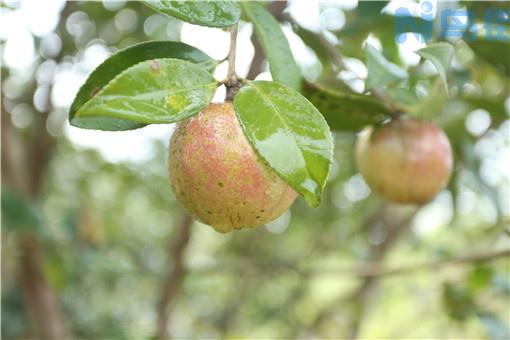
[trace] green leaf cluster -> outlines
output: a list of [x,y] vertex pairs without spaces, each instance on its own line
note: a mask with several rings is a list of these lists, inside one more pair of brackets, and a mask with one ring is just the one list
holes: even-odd
[[[331,132],[321,113],[299,91],[303,83],[300,71],[292,55],[288,42],[277,20],[260,4],[252,2],[239,3],[230,1],[162,1],[145,1],[146,5],[160,12],[191,23],[212,27],[225,27],[235,25],[240,17],[241,7],[246,17],[254,24],[256,34],[268,59],[274,82],[249,82],[242,88],[234,99],[235,108],[244,133],[258,154],[292,187],[312,206],[318,206],[329,172],[333,149]],[[217,62],[198,49],[179,42],[152,41],[129,47],[118,52],[109,58],[92,73],[80,90],[71,107],[69,118],[72,125],[80,128],[119,131],[139,128],[149,124],[175,123],[198,113],[209,104],[219,84],[212,75]]]
[[[234,105],[244,133],[253,147],[270,166],[312,206],[317,206],[329,173],[332,148],[330,129],[337,131],[357,132],[367,125],[379,124],[393,117],[405,114],[415,118],[439,120],[449,101],[450,66],[455,55],[464,53],[462,45],[452,46],[449,42],[435,41],[415,53],[422,58],[417,66],[403,68],[393,33],[387,29],[395,23],[395,17],[381,12],[388,2],[361,2],[355,10],[346,12],[346,26],[335,34],[341,43],[336,44],[325,38],[321,32],[312,32],[293,23],[293,30],[315,52],[323,67],[323,73],[315,83],[306,83],[293,55],[281,24],[266,7],[264,3],[252,1],[186,1],[146,0],[143,4],[161,13],[194,24],[210,27],[224,28],[236,25],[241,18],[253,24],[254,33],[267,59],[273,82],[266,82],[242,80],[242,88],[234,99]],[[218,86],[229,81],[217,82],[212,75],[218,62],[196,48],[179,42],[167,41],[149,41],[120,50],[109,58],[92,73],[78,93],[70,109],[69,117],[71,124],[80,128],[119,131],[139,128],[151,124],[175,123],[195,115],[209,104]],[[469,42],[465,45],[498,70],[507,71],[507,60],[489,50],[506,43],[482,40]],[[364,90],[355,89],[338,75],[340,71],[348,71],[343,57],[364,59],[367,76],[362,79]],[[505,109],[484,98],[470,98],[463,96],[464,102],[475,107],[488,108],[499,122],[505,116]],[[362,44],[371,32],[379,39],[383,48],[377,49],[368,43]],[[420,27],[428,27],[431,23],[417,18],[418,24],[409,22],[409,31],[415,31]]]

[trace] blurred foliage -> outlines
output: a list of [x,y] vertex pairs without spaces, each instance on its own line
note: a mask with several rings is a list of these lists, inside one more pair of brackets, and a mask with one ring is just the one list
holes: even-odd
[[[508,163],[510,126],[508,111],[510,87],[506,65],[505,43],[483,40],[483,53],[470,42],[455,41],[454,61],[448,78],[449,96],[433,118],[448,134],[455,152],[455,171],[449,187],[432,202],[420,208],[388,205],[372,194],[358,174],[353,161],[354,132],[335,132],[334,165],[319,208],[312,209],[300,198],[282,218],[258,229],[222,235],[199,223],[193,224],[191,240],[184,253],[185,274],[181,289],[171,305],[169,332],[175,338],[294,338],[298,337],[423,338],[508,338],[510,289],[508,256],[488,261],[458,262],[443,266],[433,265],[383,276],[381,270],[451,259],[468,254],[484,254],[509,245],[509,192]],[[62,71],[73,70],[85,76],[91,69],[85,64],[85,55],[92,45],[103,47],[109,52],[149,39],[180,40],[181,22],[156,13],[139,2],[107,2],[75,1],[66,3],[54,32],[41,36],[33,34],[37,57],[29,67],[21,70],[2,63],[2,124],[12,124],[22,141],[38,141],[41,126],[57,140],[38,196],[29,200],[5,179],[2,161],[2,335],[6,340],[34,337],[19,273],[22,254],[20,240],[25,232],[36,235],[44,252],[42,263],[44,274],[56,293],[74,338],[149,338],[155,334],[158,304],[165,276],[172,269],[167,247],[177,238],[183,214],[167,181],[166,141],[153,140],[144,159],[113,162],[96,150],[80,146],[69,138],[66,110],[51,94]],[[385,59],[409,71],[410,79],[386,91],[399,108],[416,102],[421,111],[433,104],[429,100],[437,75],[428,61],[407,65],[394,38],[394,16],[379,13],[385,2],[361,2],[351,10],[329,1],[321,3],[321,15],[335,11],[346,17],[344,27],[314,31],[304,29],[297,20],[290,23],[298,36],[313,49],[322,72],[315,81],[333,92],[326,100],[334,109],[352,96],[344,105],[358,112],[385,104],[365,95],[354,85],[365,80],[352,78],[353,71],[338,70],[338,54],[348,63],[365,64],[364,40],[371,35],[380,42]],[[2,15],[18,10],[19,3],[1,3]],[[2,154],[15,148],[2,131]],[[327,36],[335,50],[318,43],[317,36]],[[338,121],[339,126],[361,128],[362,123]],[[61,42],[60,49],[48,44],[55,33]],[[2,51],[6,50],[8,41],[2,40]]]

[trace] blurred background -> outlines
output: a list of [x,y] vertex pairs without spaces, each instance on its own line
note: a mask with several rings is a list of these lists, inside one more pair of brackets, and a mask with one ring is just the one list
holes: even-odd
[[[127,132],[105,132],[75,129],[67,121],[67,112],[75,94],[90,72],[114,51],[145,40],[179,40],[197,47],[219,60],[228,55],[229,35],[224,30],[194,26],[152,11],[137,1],[102,1],[25,0],[0,2],[2,113],[2,334],[3,339],[52,338],[234,338],[509,338],[510,303],[509,219],[510,120],[508,46],[489,41],[482,49],[471,48],[458,37],[450,82],[450,98],[436,121],[448,134],[455,152],[455,171],[449,187],[423,207],[390,205],[372,194],[357,171],[353,159],[354,132],[335,132],[335,160],[320,208],[312,209],[300,198],[280,219],[254,230],[220,234],[205,225],[188,220],[176,200],[167,180],[166,147],[174,126],[158,125]],[[366,75],[362,46],[367,41],[383,51],[396,63],[425,74],[434,69],[413,52],[426,45],[417,34],[408,34],[404,44],[395,44],[395,28],[389,19],[402,6],[419,16],[420,2],[409,1],[373,2],[292,0],[267,3],[268,9],[280,20],[305,78],[334,87],[341,83],[354,92],[363,92]],[[238,41],[237,70],[242,77],[270,79],[267,63],[252,33],[252,25],[242,21]],[[508,6],[508,2],[431,2],[436,14],[440,8],[480,8]],[[341,56],[347,70],[336,72],[334,56]],[[225,62],[215,72],[219,80],[226,76]],[[218,90],[215,102],[224,99],[224,89]],[[316,48],[316,42],[326,42],[327,49]]]

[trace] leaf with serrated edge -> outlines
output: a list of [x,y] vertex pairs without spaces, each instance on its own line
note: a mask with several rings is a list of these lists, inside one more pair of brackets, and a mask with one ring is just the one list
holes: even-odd
[[247,138],[258,153],[291,187],[304,197],[308,204],[314,207],[319,206],[321,194],[327,179],[332,159],[333,149],[332,138],[328,125],[318,110],[304,97],[297,91],[276,82],[260,81],[254,81],[242,88],[234,98],[234,107],[244,132]]
[[196,64],[178,59],[165,58],[141,62],[123,71],[98,92],[95,96],[77,111],[73,121],[76,125],[80,127],[80,120],[90,117],[106,116],[117,119],[122,119],[144,124],[161,123],[172,123],[186,118],[200,111],[208,105],[214,94],[217,84],[211,74]]

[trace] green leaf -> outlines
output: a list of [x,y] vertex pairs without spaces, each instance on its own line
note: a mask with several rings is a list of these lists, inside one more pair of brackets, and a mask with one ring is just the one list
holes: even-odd
[[3,189],[1,196],[2,225],[8,229],[26,229],[36,231],[39,229],[42,223],[40,215],[35,206],[26,200],[13,190]]
[[329,173],[333,151],[332,137],[327,124],[318,110],[304,97],[299,92],[278,83],[265,81],[254,81],[240,89],[234,100],[234,106],[244,132],[247,138],[258,153],[292,188],[302,195],[310,206],[315,207],[319,205],[322,191]]
[[415,105],[421,101],[421,98],[412,90],[406,88],[402,88],[398,87],[396,88],[390,88],[386,91],[389,97],[397,106],[401,108],[405,111],[407,111],[414,105]]
[[468,38],[467,42],[469,46],[477,56],[484,60],[495,67],[495,68],[508,77],[510,77],[510,43],[507,41],[487,40],[483,40],[479,37],[477,40],[471,41]]
[[255,2],[242,2],[242,7],[244,12],[248,18],[253,24],[257,37],[268,60],[273,80],[281,83],[299,91],[302,85],[302,79],[300,70],[295,61],[286,38],[277,20],[261,5]]
[[443,109],[447,102],[448,98],[445,85],[441,77],[438,76],[429,84],[428,93],[421,96],[417,95],[413,88],[411,90],[403,88],[391,88],[387,89],[387,93],[396,106],[413,117],[420,119],[431,119],[442,113]]
[[452,319],[460,321],[464,321],[469,317],[476,313],[476,307],[474,304],[473,298],[470,293],[465,287],[448,283],[443,284],[442,300],[444,308],[446,312]]
[[432,63],[436,68],[445,85],[445,88],[447,88],[447,76],[451,61],[452,61],[454,50],[453,46],[451,44],[443,42],[431,44],[426,47],[415,52],[422,57],[432,62]]
[[424,97],[418,102],[414,105],[408,107],[408,113],[412,116],[423,119],[431,119],[441,114],[448,100],[447,91],[445,85],[442,80],[441,77],[437,77],[430,86],[428,90],[428,94]]
[[406,71],[397,65],[390,62],[376,49],[367,43],[366,47],[368,75],[366,85],[367,89],[373,89],[396,83],[409,77]]
[[186,0],[182,1],[158,0],[144,0],[144,3],[149,7],[164,14],[174,17],[193,24],[211,27],[227,27],[236,24],[240,18],[240,7],[237,1],[204,0],[198,1]]
[[[126,69],[142,61],[158,58],[173,58],[186,60],[201,65],[208,71],[213,72],[217,62],[198,49],[180,42],[164,41],[150,41],[131,46],[125,49],[118,51],[107,59],[92,72],[77,94],[71,106],[69,116],[69,120],[73,123],[77,111],[116,76]],[[104,130],[127,130],[141,127],[145,125],[141,123],[127,120],[104,116],[94,118],[90,117],[86,122],[82,120],[82,128],[92,128]]]
[[323,115],[332,130],[349,131],[356,132],[368,125],[376,124],[381,122],[390,116],[390,111],[381,103],[376,99],[366,96],[350,93],[335,91],[316,85],[309,84],[305,89],[304,95],[312,102]]
[[[177,59],[166,58],[160,59],[146,60],[125,70],[114,78],[76,112],[71,124],[84,128],[102,129],[103,117],[132,121],[139,124],[172,123],[186,118],[200,111],[208,105],[214,94],[217,85],[212,75],[199,66],[190,62]],[[106,125],[110,129],[112,125]]]
[[478,264],[472,268],[469,273],[467,277],[467,285],[471,292],[478,292],[483,289],[487,288],[491,283],[492,279],[494,275],[494,271],[492,267],[484,264]]

